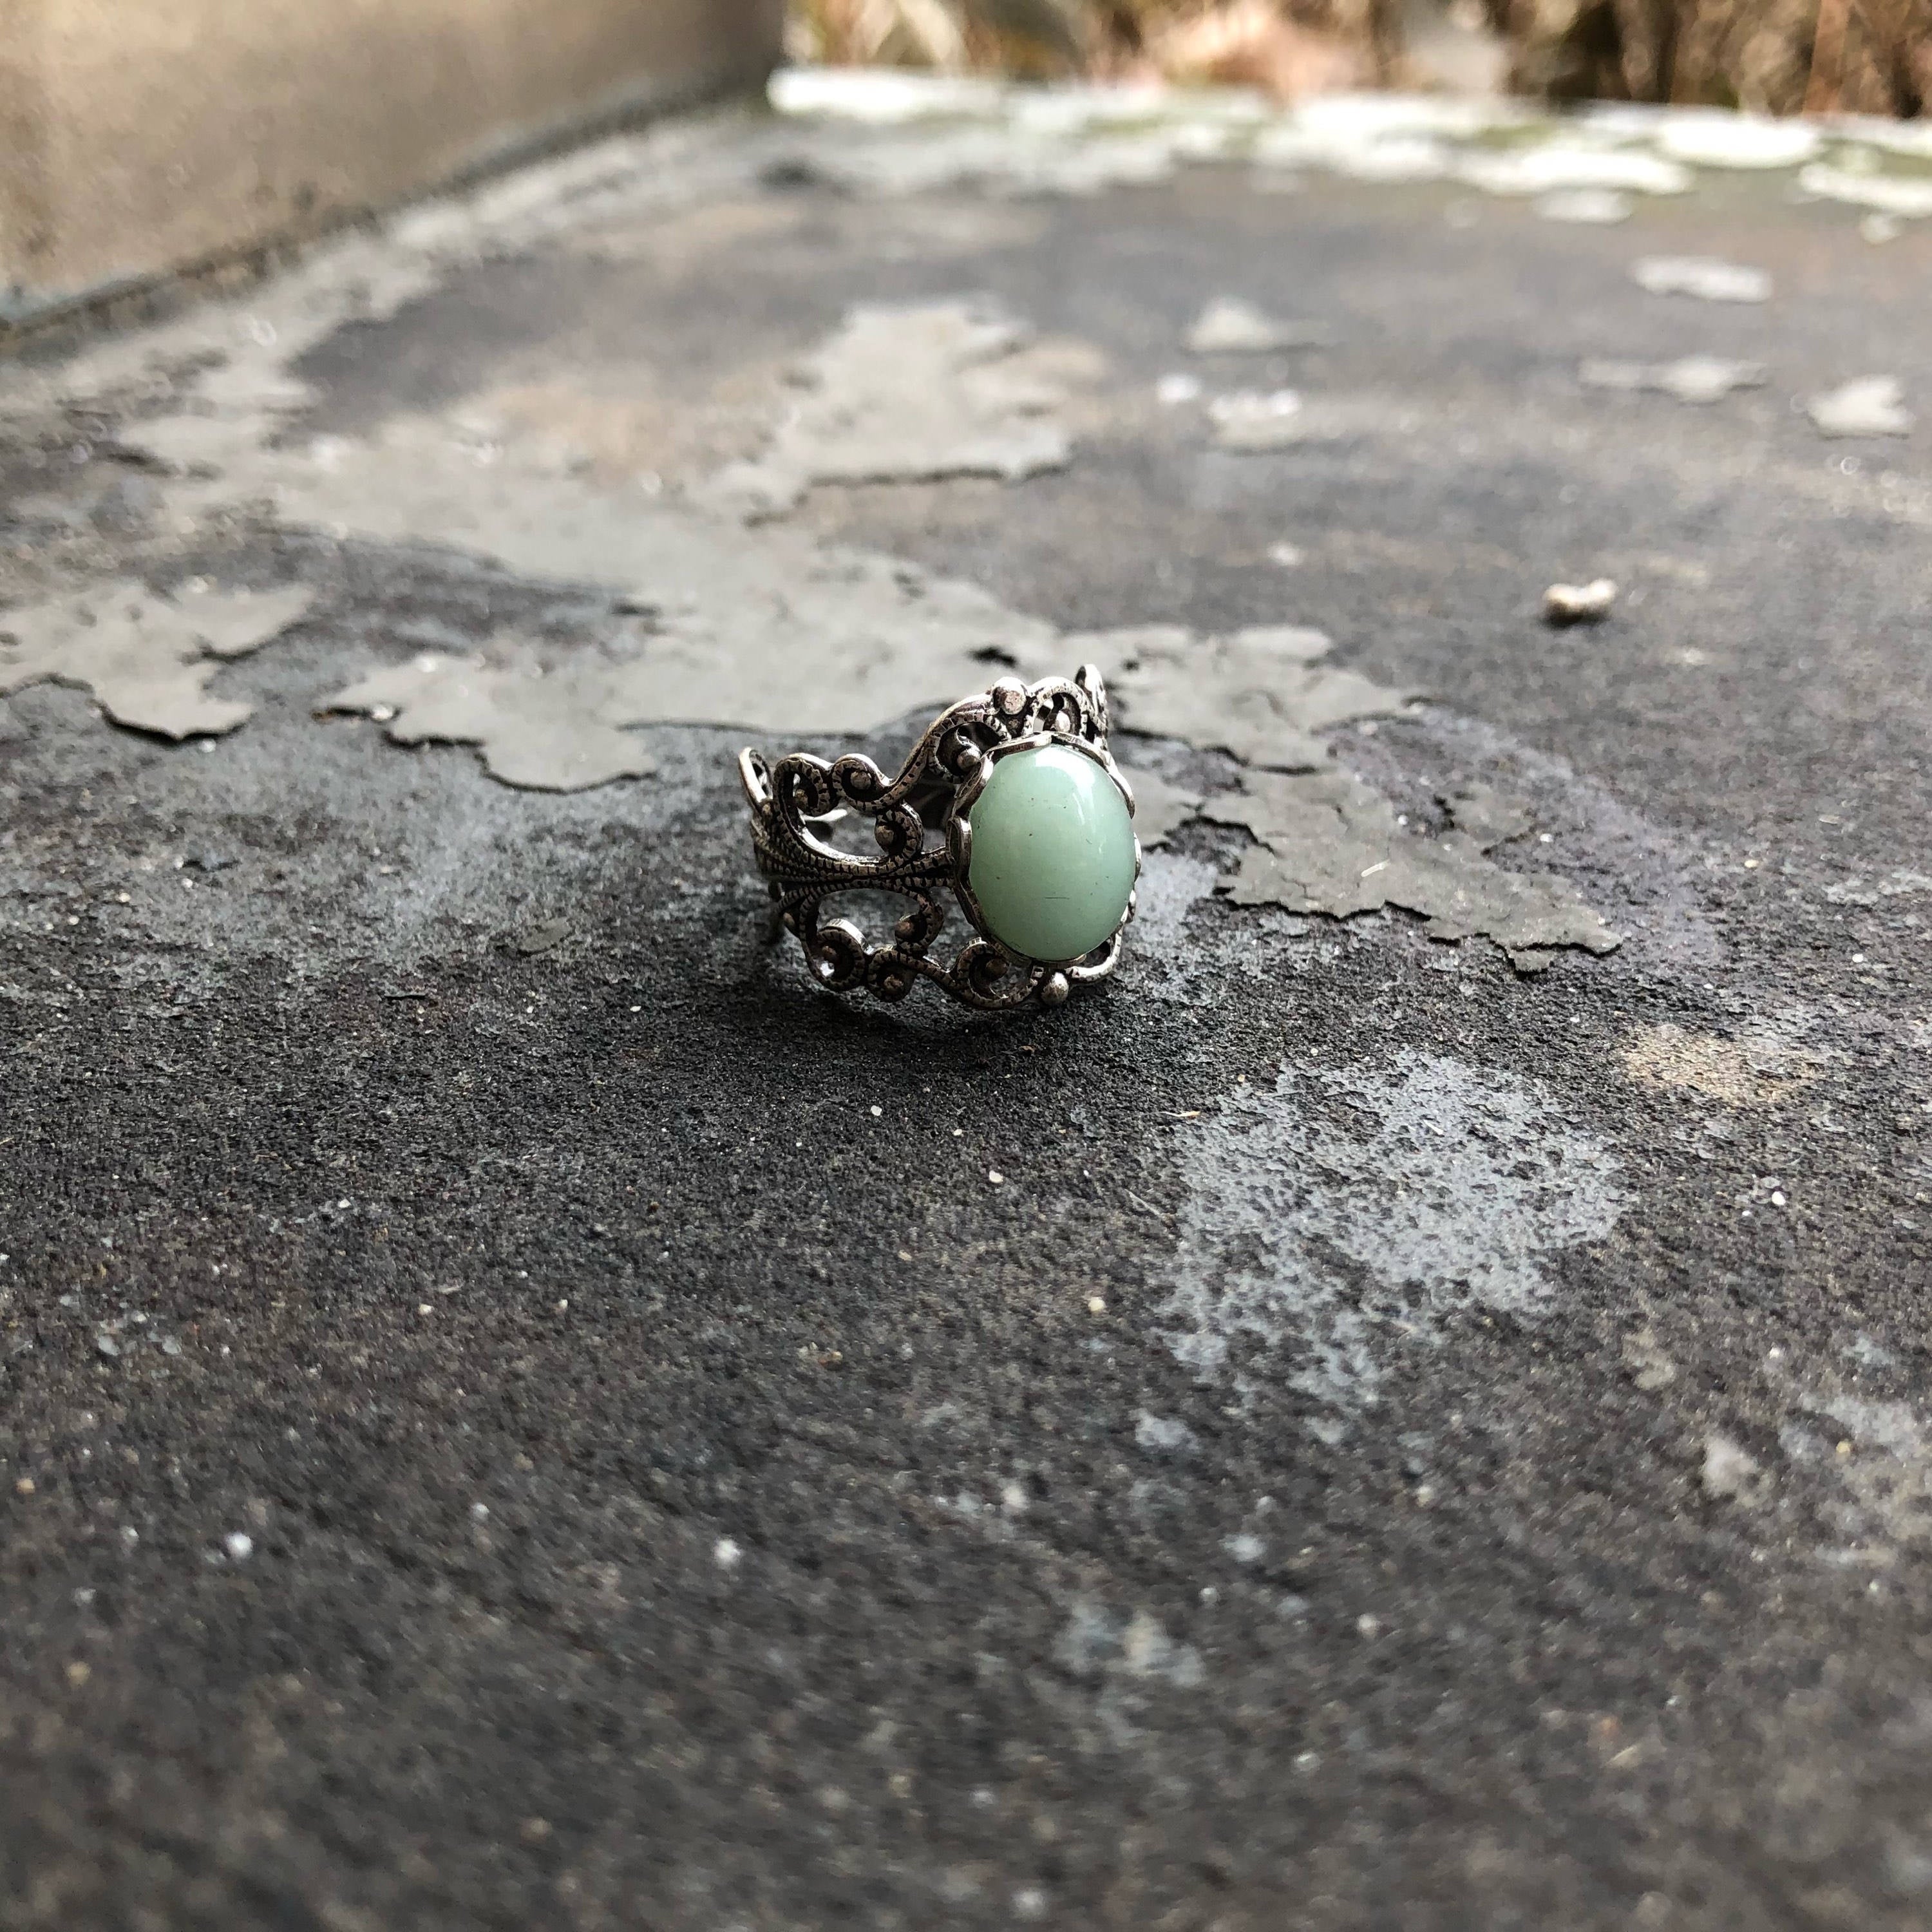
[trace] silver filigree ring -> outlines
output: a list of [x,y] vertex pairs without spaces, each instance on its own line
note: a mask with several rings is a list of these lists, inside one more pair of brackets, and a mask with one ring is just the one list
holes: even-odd
[[[895,778],[860,754],[830,760],[797,752],[771,762],[749,747],[740,754],[740,774],[750,807],[754,853],[774,903],[771,932],[795,934],[816,978],[826,988],[896,1001],[925,978],[974,1008],[1000,1010],[1063,1004],[1074,986],[1105,979],[1114,970],[1133,909],[1142,854],[1132,829],[1132,792],[1108,752],[1106,688],[1097,668],[1087,665],[1076,676],[1028,683],[1010,676],[948,707],[923,733]],[[824,916],[829,900],[880,892],[911,901],[888,944],[872,945],[852,918]],[[946,922],[949,895],[975,933],[949,963],[932,953]],[[868,820],[880,856],[844,850],[834,838]]]

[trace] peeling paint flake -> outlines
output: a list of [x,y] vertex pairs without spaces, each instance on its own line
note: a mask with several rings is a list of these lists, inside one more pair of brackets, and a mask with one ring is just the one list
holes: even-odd
[[1628,220],[1634,206],[1628,194],[1616,190],[1595,187],[1555,190],[1540,196],[1534,205],[1534,212],[1545,220],[1574,225],[1613,226]]
[[508,641],[476,657],[422,655],[404,665],[383,669],[336,694],[327,704],[332,710],[364,713],[385,721],[386,734],[394,743],[412,746],[428,741],[475,744],[491,774],[507,784],[527,788],[568,792],[652,772],[656,763],[625,727],[638,722],[639,697],[628,688],[636,664],[613,664],[577,654],[559,665],[545,665],[530,645]]
[[1605,359],[1587,359],[1580,366],[1580,380],[1586,388],[1628,393],[1647,391],[1666,394],[1686,404],[1706,404],[1720,401],[1735,391],[1762,387],[1770,375],[1764,364],[1706,355],[1692,355],[1660,364]]
[[1320,346],[1327,338],[1310,324],[1278,320],[1243,298],[1223,296],[1209,302],[1190,328],[1186,339],[1187,349],[1196,355],[1255,354],[1282,352]]
[[1682,295],[1712,302],[1757,304],[1768,301],[1772,291],[1771,277],[1763,270],[1706,257],[1653,256],[1640,259],[1632,267],[1632,278],[1646,292],[1661,295]]
[[1872,907],[1890,898],[1917,893],[1932,892],[1932,877],[1908,868],[1896,868],[1882,878],[1869,882],[1861,875],[1824,888],[1823,897],[1833,904]]
[[1712,1499],[1749,1504],[1760,1500],[1767,1484],[1760,1464],[1732,1438],[1714,1431],[1706,1437],[1700,1474],[1702,1490]]
[[986,302],[964,298],[911,305],[859,307],[800,372],[807,390],[757,461],[733,466],[716,482],[714,500],[757,514],[774,514],[793,507],[814,484],[879,482],[980,474],[1012,482],[1067,464],[1072,448],[1066,433],[1050,416],[1066,398],[1063,382],[1028,352],[1026,328]]
[[207,592],[178,604],[154,596],[136,582],[121,580],[64,598],[0,614],[0,697],[44,680],[86,688],[115,722],[173,740],[224,734],[244,722],[254,708],[244,702],[212,698],[206,687],[221,662],[249,654],[298,621],[310,606],[314,593],[304,586],[261,592]]
[[1080,1599],[1072,1605],[1070,1620],[1054,1648],[1057,1660],[1070,1672],[1081,1677],[1118,1674],[1131,1678],[1163,1682],[1178,1689],[1196,1689],[1204,1681],[1205,1672],[1198,1651],[1172,1638],[1155,1616],[1142,1609],[1124,1620],[1111,1613],[1104,1605]]
[[1261,842],[1262,849],[1245,854],[1236,874],[1224,883],[1235,904],[1276,904],[1291,911],[1340,917],[1394,906],[1423,916],[1429,937],[1445,942],[1485,936],[1502,948],[1520,971],[1541,970],[1555,948],[1576,947],[1598,955],[1613,950],[1622,940],[1568,880],[1552,874],[1508,872],[1486,857],[1500,829],[1492,817],[1472,814],[1481,831],[1455,828],[1434,838],[1403,829],[1390,803],[1352,773],[1331,770],[1291,774],[1257,772],[1245,778],[1243,791],[1210,797],[1201,814],[1212,822],[1245,826]]
[[1178,130],[1160,128],[1082,138],[996,126],[950,125],[903,131],[890,130],[860,138],[835,130],[828,138],[802,140],[789,165],[856,196],[895,197],[965,188],[1010,196],[1089,196],[1116,186],[1150,184],[1171,178],[1186,145]]
[[1304,419],[1303,398],[1296,391],[1282,389],[1272,392],[1237,392],[1213,398],[1208,405],[1208,416],[1214,427],[1216,442],[1223,448],[1262,454],[1312,439]]
[[1120,724],[1131,731],[1181,740],[1199,750],[1223,749],[1249,764],[1277,770],[1312,770],[1327,764],[1328,752],[1317,735],[1345,723],[1401,712],[1419,694],[1381,684],[1365,674],[1324,662],[1334,645],[1324,632],[1303,627],[1258,627],[1201,639],[1178,627],[1154,627],[1076,635],[1066,640],[1066,650],[1073,661],[1094,659],[1106,668]]
[[1135,799],[1134,827],[1142,849],[1149,850],[1166,844],[1174,832],[1196,818],[1203,801],[1202,795],[1178,788],[1156,774],[1137,769],[1124,771]]
[[[1038,676],[1078,661],[1059,646],[1052,626],[1010,610],[982,590],[883,556],[814,542],[778,525],[749,529],[634,491],[608,490],[506,446],[486,464],[448,423],[395,418],[369,442],[341,440],[322,454],[300,448],[244,452],[234,471],[208,490],[218,502],[238,489],[270,496],[281,522],[388,543],[436,544],[485,558],[528,580],[593,586],[650,614],[651,629],[633,662],[554,688],[590,704],[574,715],[620,729],[644,723],[731,724],[796,736],[861,731],[984,686],[989,650]],[[457,696],[452,659],[401,678],[400,693],[356,686],[358,710],[408,698],[441,716],[475,720],[474,704],[494,716],[514,686],[488,679],[491,697]],[[498,757],[514,765],[513,741],[497,738]],[[571,782],[552,761],[542,784]],[[599,756],[635,758],[607,740]],[[544,730],[563,713],[545,710]]]
[[1854,380],[1806,400],[1805,408],[1821,434],[1831,438],[1906,435],[1912,430],[1916,418],[1904,404],[1902,385],[1894,376],[1880,375]]

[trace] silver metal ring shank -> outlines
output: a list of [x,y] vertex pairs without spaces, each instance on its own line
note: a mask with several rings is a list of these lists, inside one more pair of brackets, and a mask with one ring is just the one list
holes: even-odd
[[[740,753],[739,772],[750,808],[754,854],[774,902],[771,934],[794,933],[819,982],[836,992],[862,989],[884,1001],[901,1000],[922,978],[969,1006],[991,1011],[1060,1004],[1074,985],[1103,979],[1114,970],[1132,908],[1106,944],[1076,962],[1043,962],[1018,958],[986,930],[969,885],[970,825],[960,809],[983,786],[988,753],[1025,740],[1074,745],[1103,764],[1132,805],[1132,793],[1107,750],[1108,714],[1104,684],[1096,667],[1086,665],[1072,680],[1055,677],[1029,685],[1010,676],[951,706],[928,728],[892,779],[869,758],[854,753],[830,761],[799,752],[771,763],[751,747]],[[892,893],[910,902],[889,943],[873,946],[852,919],[822,916],[826,902],[837,895],[866,891]],[[878,857],[843,850],[826,835],[847,816],[870,820]],[[931,951],[946,922],[950,899],[975,933],[949,962]]]

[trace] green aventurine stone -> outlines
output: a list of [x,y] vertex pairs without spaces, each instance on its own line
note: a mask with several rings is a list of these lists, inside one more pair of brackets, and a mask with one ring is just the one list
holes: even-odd
[[995,762],[985,788],[970,808],[971,849],[968,879],[989,930],[1010,952],[1031,959],[1058,962],[1076,958],[1105,943],[1120,922],[1135,883],[1136,849],[1129,809],[1120,788],[1099,763],[1072,748],[1055,745],[1006,755]]

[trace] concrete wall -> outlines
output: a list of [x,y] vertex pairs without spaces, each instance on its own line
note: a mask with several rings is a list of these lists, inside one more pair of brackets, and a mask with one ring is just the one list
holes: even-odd
[[758,81],[777,57],[782,0],[0,0],[0,320],[209,260],[346,212],[382,204],[626,107],[668,104]]

